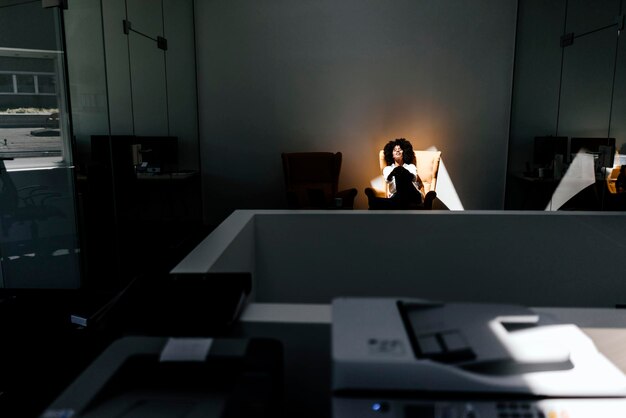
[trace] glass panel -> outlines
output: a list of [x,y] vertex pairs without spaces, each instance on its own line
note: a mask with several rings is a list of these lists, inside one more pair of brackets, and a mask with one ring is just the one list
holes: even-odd
[[52,94],[56,93],[56,78],[52,75],[38,75],[38,88],[40,94],[48,93]]
[[[620,128],[622,108],[626,91],[623,86],[624,61],[620,55],[618,31],[615,18],[619,11],[620,2],[616,0],[604,1],[560,0],[556,2],[529,1],[520,3],[518,20],[514,86],[513,90],[506,209],[571,210],[626,210],[626,198],[615,192],[615,183],[622,157],[616,154],[624,145],[623,133]],[[576,36],[571,43],[560,42],[564,32],[574,32]]]
[[0,93],[14,93],[13,76],[10,74],[0,74]]
[[35,79],[33,75],[19,75],[19,73],[16,77],[17,83],[17,93],[36,93],[35,86]]
[[9,288],[75,288],[80,286],[80,249],[78,241],[74,181],[64,83],[64,56],[62,45],[59,8],[43,9],[39,1],[3,6],[0,21],[0,84],[2,90],[0,97],[0,248],[1,286]]
[[549,184],[535,185],[524,180],[524,173],[533,171],[533,141],[536,136],[555,135],[558,111],[561,64],[561,50],[558,41],[562,33],[562,24],[566,11],[565,0],[546,2],[520,2],[518,10],[518,33],[516,39],[515,71],[513,87],[510,129],[508,168],[505,209],[532,209],[543,210],[553,191],[553,186]]
[[618,94],[621,92],[626,92],[626,40],[623,35],[618,38],[618,49],[616,65],[616,71],[614,88],[614,92],[619,93],[614,95],[612,110],[610,132],[609,136],[616,138],[617,149],[621,155],[619,165],[626,164],[626,94]]
[[[62,73],[63,63],[60,51],[49,51],[0,48],[0,69],[4,74],[11,73],[18,90],[0,95],[0,154],[13,159],[6,162],[7,167],[11,169],[69,164],[71,159],[69,152],[68,138],[61,134],[67,132],[67,127],[60,126],[61,114],[65,114],[63,107],[64,101],[60,92],[56,92],[56,80]],[[51,69],[55,72],[48,73]]]
[[614,29],[609,28],[575,40],[573,44],[564,50],[562,77],[561,99],[558,134],[571,137],[607,137],[613,82],[613,77],[615,58],[615,50],[617,38]]
[[5,288],[76,288],[80,286],[79,262],[80,250],[78,245],[74,204],[73,175],[72,171],[66,168],[58,168],[11,171],[0,170],[0,205],[2,212],[0,223],[0,253]]
[[[131,32],[129,36],[129,52],[131,73],[134,123],[135,134],[139,136],[158,135],[169,132],[167,108],[167,99],[164,51],[158,48],[155,41],[139,34]],[[147,34],[152,38],[163,35],[163,20],[161,7],[154,7],[153,2],[146,0],[132,0],[127,2],[129,18],[138,31]]]
[[192,23],[194,19],[194,6],[192,1],[183,2],[176,0],[164,0],[163,5],[163,18],[168,40],[176,48],[169,48],[166,54],[167,97],[168,101],[169,135],[178,137],[178,167],[182,170],[197,170],[199,165],[198,156],[198,121],[196,109],[197,103],[197,93],[196,89],[194,27]]
[[573,32],[578,35],[604,27],[616,23],[616,18],[620,11],[620,0],[568,0],[567,9],[567,13],[566,32]]
[[[80,170],[86,171],[86,164],[90,157],[91,135],[106,135],[110,134],[107,89],[107,81],[105,67],[105,55],[109,58],[109,53],[105,54],[100,0],[78,0],[69,2],[69,6],[64,15],[67,49],[72,52],[67,56],[68,74],[70,82],[69,91],[72,107],[73,132],[75,139],[75,153]],[[130,114],[130,103],[127,108],[122,110]],[[122,66],[116,68],[121,71]]]

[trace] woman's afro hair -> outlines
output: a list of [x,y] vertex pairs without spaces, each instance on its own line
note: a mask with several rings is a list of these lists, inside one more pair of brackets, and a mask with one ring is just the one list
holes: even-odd
[[387,165],[391,165],[394,163],[393,154],[393,150],[396,145],[399,145],[403,151],[403,159],[405,164],[409,164],[413,163],[415,157],[412,145],[409,141],[403,138],[392,140],[387,143],[384,148],[384,154]]

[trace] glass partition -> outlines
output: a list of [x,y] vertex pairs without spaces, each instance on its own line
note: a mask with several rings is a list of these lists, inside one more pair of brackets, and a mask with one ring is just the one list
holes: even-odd
[[624,43],[620,36],[624,28],[624,0],[573,2],[562,0],[551,2],[526,0],[519,2],[506,195],[505,209],[556,210],[589,210],[593,211],[626,210],[626,198],[619,187],[615,187],[622,163],[626,158],[626,137],[623,133],[626,92],[624,88],[626,69],[624,57]]
[[187,230],[194,230],[200,208],[195,196],[199,196],[199,177],[196,166],[188,163],[197,160],[197,130],[193,12],[193,1],[165,0],[156,2],[148,0],[69,0],[67,9],[63,11],[72,122],[78,205],[80,209],[81,238],[84,245],[83,282],[99,289],[117,289],[125,286],[130,279],[166,261],[175,250],[170,247],[184,238]]
[[2,8],[2,24],[0,28],[0,245],[1,288],[76,288],[80,286],[80,248],[78,240],[73,164],[65,72],[60,12],[57,8],[43,9],[41,2],[16,2]]

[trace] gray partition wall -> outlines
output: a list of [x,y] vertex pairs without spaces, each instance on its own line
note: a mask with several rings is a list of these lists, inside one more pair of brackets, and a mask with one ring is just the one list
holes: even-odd
[[338,296],[408,296],[447,301],[460,301],[518,303],[533,306],[566,306],[611,307],[626,302],[626,268],[620,262],[626,249],[626,214],[571,213],[473,212],[454,213],[433,211],[428,213],[404,212],[236,211],[180,263],[172,272],[234,272],[249,271],[253,273],[254,300],[258,302],[283,303],[326,303]]

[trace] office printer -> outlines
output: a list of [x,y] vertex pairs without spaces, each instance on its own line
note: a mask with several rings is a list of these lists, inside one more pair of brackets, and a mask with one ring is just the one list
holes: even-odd
[[626,376],[596,349],[592,341],[575,325],[554,323],[521,306],[498,304],[438,303],[414,299],[370,298],[340,298],[332,302],[332,366],[333,413],[335,417],[377,416],[417,418],[470,418],[483,417],[516,418],[546,417],[550,418],[609,417],[626,416]]
[[41,414],[41,418],[142,418],[179,417],[190,418],[209,417],[250,418],[275,417],[280,411],[282,395],[282,344],[277,340],[258,338],[180,338],[128,336],[114,342]]

